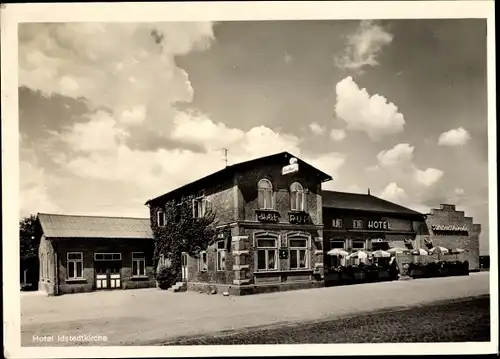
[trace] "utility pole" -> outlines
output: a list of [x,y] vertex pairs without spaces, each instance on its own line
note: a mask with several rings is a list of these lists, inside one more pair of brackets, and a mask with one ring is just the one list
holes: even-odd
[[224,153],[224,158],[225,166],[226,168],[228,164],[228,160],[227,156],[228,152],[227,148],[222,148],[222,149]]

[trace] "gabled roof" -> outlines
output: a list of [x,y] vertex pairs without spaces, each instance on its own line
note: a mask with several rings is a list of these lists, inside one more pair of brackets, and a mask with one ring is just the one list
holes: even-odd
[[392,214],[398,214],[424,217],[424,215],[418,212],[369,194],[362,194],[342,192],[323,190],[322,193],[322,202],[324,208],[341,209]]
[[278,153],[227,166],[223,169],[208,175],[171,191],[155,198],[151,199],[146,202],[146,205],[161,199],[174,198],[175,196],[198,186],[203,186],[203,184],[211,181],[215,181],[228,178],[238,171],[244,170],[253,166],[259,163],[266,164],[264,163],[276,162],[281,159],[283,160],[283,165],[288,165],[288,161],[292,158],[296,158],[300,168],[316,173],[321,183],[334,179],[331,176],[323,172],[297,157],[286,151]]
[[37,219],[41,227],[43,234],[48,238],[95,238],[138,239],[152,239],[153,237],[149,218],[102,217],[92,216],[66,215],[39,213]]

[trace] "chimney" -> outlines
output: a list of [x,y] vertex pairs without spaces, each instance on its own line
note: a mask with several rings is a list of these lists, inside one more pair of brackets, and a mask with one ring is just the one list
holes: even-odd
[[370,195],[370,188],[368,188],[368,195]]

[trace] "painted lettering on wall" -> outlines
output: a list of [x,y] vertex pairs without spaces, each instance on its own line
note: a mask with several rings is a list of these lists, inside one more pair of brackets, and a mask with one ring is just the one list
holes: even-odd
[[432,230],[435,231],[447,231],[464,232],[468,231],[468,230],[467,226],[463,225],[464,226],[452,225],[432,225]]
[[305,213],[290,213],[288,214],[289,218],[289,222],[292,224],[308,224],[310,223],[310,219],[309,214]]
[[379,229],[388,230],[389,228],[389,223],[386,221],[368,221],[367,225],[368,227],[368,229]]
[[278,222],[280,217],[278,212],[270,211],[265,211],[257,210],[256,213],[258,221],[263,222]]

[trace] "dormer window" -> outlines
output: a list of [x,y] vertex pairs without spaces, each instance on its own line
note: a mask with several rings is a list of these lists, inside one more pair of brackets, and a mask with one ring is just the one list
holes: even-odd
[[273,190],[272,185],[270,181],[266,179],[261,179],[258,184],[258,201],[259,209],[273,209],[273,205],[272,201],[273,197]]
[[305,199],[303,186],[300,183],[296,182],[291,185],[290,189],[291,195],[291,210],[294,211],[303,211],[305,210],[304,205],[304,199]]

